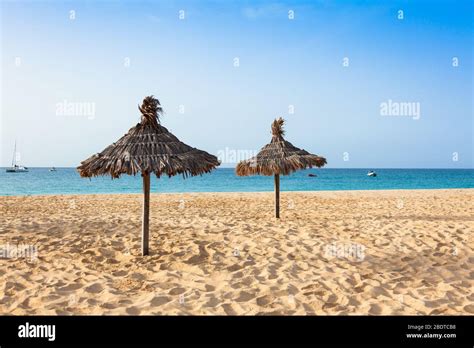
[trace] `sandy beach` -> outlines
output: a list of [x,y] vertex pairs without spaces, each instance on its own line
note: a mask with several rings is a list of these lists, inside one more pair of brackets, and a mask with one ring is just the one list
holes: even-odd
[[[100,195],[1,197],[0,238],[3,256],[0,260],[0,314],[153,314],[234,315],[279,314],[324,315],[451,314],[474,315],[474,189],[446,190],[305,192],[281,192],[281,222],[274,218],[274,193],[229,193],[151,194],[150,256],[140,257],[142,195]],[[30,248],[30,253],[20,253],[21,248]]]

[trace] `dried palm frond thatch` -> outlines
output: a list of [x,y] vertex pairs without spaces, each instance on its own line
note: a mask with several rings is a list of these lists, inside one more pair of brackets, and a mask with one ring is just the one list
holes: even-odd
[[283,138],[284,132],[283,126],[284,121],[281,117],[274,120],[271,126],[272,134],[271,142],[263,147],[255,157],[239,162],[236,168],[236,174],[240,176],[259,175],[264,175],[269,176],[274,175],[275,179],[276,205],[276,217],[279,218],[279,178],[280,174],[287,175],[297,170],[315,167],[323,167],[327,162],[325,158],[320,156],[314,155],[304,150],[297,148]]
[[144,255],[148,254],[148,221],[150,178],[150,174],[155,174],[158,178],[164,175],[173,176],[181,173],[185,177],[199,175],[209,172],[220,164],[217,157],[183,143],[163,126],[161,125],[159,117],[164,113],[159,100],[149,95],[143,101],[142,105],[138,107],[142,115],[140,123],[133,127],[120,139],[100,152],[83,161],[77,169],[81,177],[91,177],[103,175],[109,175],[113,178],[119,178],[121,174],[135,175],[141,173],[143,180],[145,199],[144,203],[143,242],[142,247]]
[[181,173],[184,177],[198,175],[209,172],[219,165],[217,158],[204,151],[192,147],[183,143],[175,136],[160,124],[159,117],[163,111],[158,99],[149,96],[144,99],[143,104],[139,108],[142,114],[141,121],[119,140],[98,153],[83,161],[77,169],[82,177],[90,177],[104,175],[109,175],[113,178],[118,178],[122,174],[135,175],[139,173],[153,173],[158,177],[164,174],[170,177]]

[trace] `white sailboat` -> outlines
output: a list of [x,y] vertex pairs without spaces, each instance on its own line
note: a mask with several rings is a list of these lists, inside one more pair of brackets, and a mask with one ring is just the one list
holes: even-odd
[[28,172],[28,169],[29,168],[18,165],[17,161],[16,160],[16,142],[15,140],[14,153],[13,151],[12,167],[6,169],[6,172],[9,173],[21,173]]

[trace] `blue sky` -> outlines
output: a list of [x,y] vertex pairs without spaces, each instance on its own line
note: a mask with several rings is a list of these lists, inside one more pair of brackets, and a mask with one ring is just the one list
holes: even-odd
[[[328,167],[449,168],[472,168],[474,163],[473,136],[473,1],[411,1],[297,1],[289,2],[249,1],[36,1],[2,2],[1,33],[2,84],[0,166],[8,166],[11,162],[14,140],[18,141],[21,163],[28,166],[76,166],[84,159],[115,141],[139,120],[137,105],[147,94],[159,97],[166,113],[161,122],[184,142],[215,154],[225,150],[242,154],[259,149],[270,140],[270,122],[280,115],[287,119],[286,138],[295,145],[328,158]],[[390,102],[399,105],[419,106],[419,115],[409,110],[403,114],[381,115],[381,104]],[[93,115],[58,113],[58,104],[93,108]]]

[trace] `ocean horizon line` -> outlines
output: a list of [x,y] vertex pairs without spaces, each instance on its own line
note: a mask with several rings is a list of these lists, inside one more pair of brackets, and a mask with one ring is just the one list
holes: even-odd
[[[349,170],[354,169],[377,169],[398,170],[408,170],[412,169],[427,170],[474,170],[474,167],[464,167],[460,168],[444,167],[376,167],[378,166],[370,167],[330,167],[326,166],[322,168],[317,168],[315,167],[306,169],[309,170],[316,170],[339,169]],[[48,169],[52,168],[61,169],[75,169],[78,167],[70,166],[27,166],[28,169]],[[229,166],[220,166],[212,170],[229,169],[235,169],[235,167]],[[6,169],[12,166],[0,166],[0,169]]]
[[[324,193],[334,193],[336,192],[341,194],[354,192],[361,193],[378,192],[380,193],[401,191],[405,192],[430,191],[442,191],[449,190],[447,191],[462,190],[474,190],[474,187],[458,188],[452,187],[454,188],[408,188],[367,189],[338,189],[316,190],[282,190],[280,191],[286,194]],[[143,195],[143,192],[100,192],[94,193],[89,192],[85,193],[56,193],[9,195],[0,195],[0,197],[43,197],[66,196],[107,196],[109,195],[114,196]],[[273,194],[273,190],[267,190],[265,191],[194,191],[172,192],[159,192],[155,191],[150,192],[151,195],[165,195],[170,196],[175,195],[177,196],[182,195],[217,194],[222,195],[245,194]]]

